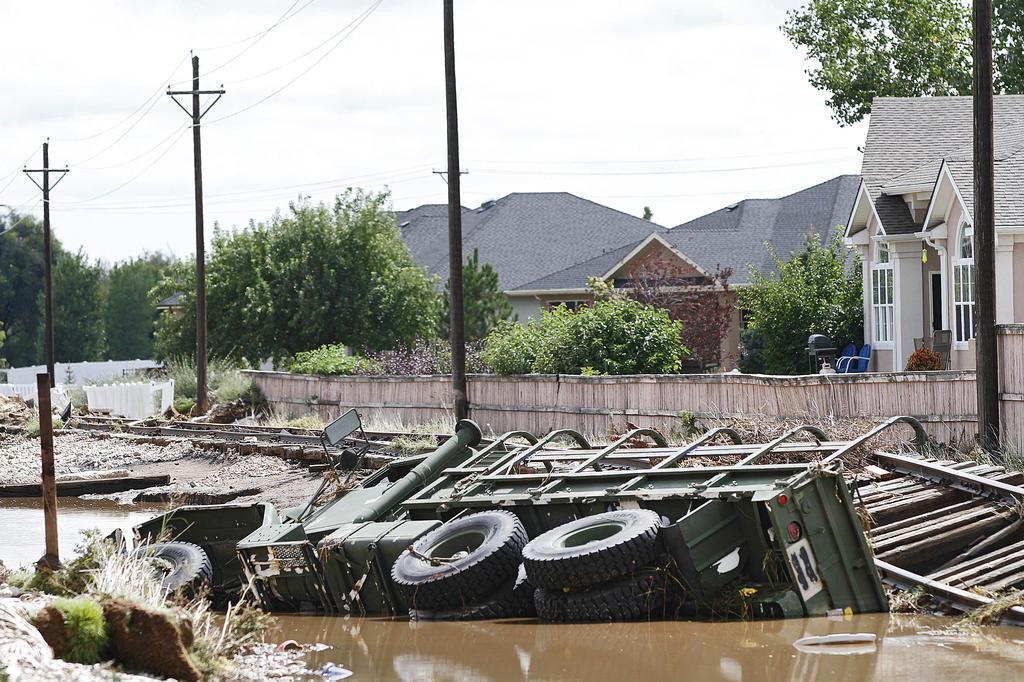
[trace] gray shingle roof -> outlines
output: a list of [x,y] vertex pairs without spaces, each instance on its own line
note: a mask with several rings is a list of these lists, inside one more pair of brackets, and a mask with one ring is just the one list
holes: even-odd
[[521,286],[517,288],[524,291],[535,290],[570,289],[578,289],[586,287],[588,278],[602,276],[644,241],[639,240],[607,252],[585,262],[573,265],[565,269]]
[[849,217],[861,178],[854,175],[843,175],[781,198],[745,200],[675,227],[662,236],[708,272],[713,272],[719,267],[733,269],[731,284],[749,283],[749,265],[765,273],[775,270],[766,242],[784,257],[804,247],[808,233],[818,234],[825,242],[835,227],[845,224]]
[[[940,159],[954,158],[969,162],[973,133],[973,112],[972,97],[960,97],[876,98],[873,103],[861,173],[887,234],[911,233],[920,229],[913,221],[900,197],[888,197],[882,194],[884,188],[912,184],[914,180],[925,181],[931,171],[933,181],[937,175]],[[994,119],[998,156],[1002,145],[1011,147],[1024,133],[1016,129],[1024,122],[1024,95],[999,95],[994,99]],[[1000,129],[1003,129],[1004,142],[1000,142]]]
[[[568,193],[514,193],[463,213],[463,249],[468,256],[477,248],[481,262],[490,263],[498,273],[500,287],[506,291],[533,287],[523,286],[618,251],[625,245],[634,245],[652,233],[666,231],[661,226]],[[447,208],[443,205],[427,205],[406,211],[396,212],[396,221],[416,263],[444,280],[448,274]]]

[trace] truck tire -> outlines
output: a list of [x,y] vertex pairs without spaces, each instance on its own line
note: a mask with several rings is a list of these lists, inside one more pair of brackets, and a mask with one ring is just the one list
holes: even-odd
[[664,570],[647,570],[620,581],[583,590],[566,590],[537,588],[535,592],[535,603],[538,617],[545,622],[586,622],[623,621],[674,616],[680,603],[675,585]]
[[156,569],[161,578],[161,585],[171,593],[182,589],[195,590],[212,582],[213,573],[212,564],[205,550],[195,544],[183,542],[165,542],[141,547],[136,550],[136,555],[147,559]]
[[655,511],[641,509],[613,511],[581,518],[557,527],[533,539],[523,550],[523,559],[531,584],[548,589],[577,588],[608,582],[631,575],[642,569],[663,550],[659,539],[660,517]]
[[521,561],[522,550],[527,541],[525,530],[516,515],[506,511],[484,511],[451,520],[420,538],[396,560],[391,572],[392,580],[414,610],[447,611],[460,609],[465,605],[478,604],[497,592],[501,587],[513,581]]
[[430,611],[410,609],[410,620],[439,621],[472,620],[487,620],[535,616],[534,587],[528,582],[524,568],[521,564],[514,583],[503,587],[496,593],[479,604],[466,606],[459,609],[447,611]]

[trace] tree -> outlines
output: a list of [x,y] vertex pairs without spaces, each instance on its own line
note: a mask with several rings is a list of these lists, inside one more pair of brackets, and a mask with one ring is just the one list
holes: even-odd
[[160,254],[152,254],[115,264],[108,274],[105,320],[107,340],[107,358],[115,360],[149,358],[153,355],[153,343],[157,313],[155,305],[158,299],[151,298],[150,293],[159,282],[170,261],[167,257]]
[[[0,353],[2,353],[3,348],[6,335],[3,329],[3,324],[0,320]],[[0,355],[0,368],[6,367],[7,364],[3,356],[4,355]]]
[[[836,120],[845,125],[859,121],[869,114],[873,96],[965,95],[971,93],[972,75],[971,45],[972,28],[969,4],[958,0],[811,0],[806,4],[789,12],[782,28],[794,46],[805,49],[811,65],[806,71],[812,86],[829,94],[828,104]],[[996,57],[997,86],[1004,91],[1020,92],[1024,71],[1018,43],[1021,24],[1020,0],[997,0]]]
[[[470,341],[482,339],[499,323],[513,318],[513,307],[499,287],[498,274],[489,263],[480,264],[478,250],[475,249],[464,265],[463,273],[464,322],[466,339]],[[446,338],[450,336],[450,279],[445,284],[445,288],[439,320],[439,336]]]
[[[240,232],[216,229],[207,270],[208,309],[217,313],[208,317],[209,354],[255,364],[267,358],[282,359],[332,343],[372,351],[410,344],[419,336],[434,336],[439,303],[426,272],[414,264],[389,211],[385,210],[387,195],[350,190],[336,198],[333,206],[292,203],[289,216],[275,215],[267,224],[252,222]],[[157,354],[160,358],[180,354],[194,355],[194,269],[190,263],[172,267],[154,291],[154,296],[185,292],[181,311],[162,315],[157,325]]]
[[5,347],[6,360],[14,367],[38,364],[43,361],[42,348],[39,344],[43,317],[40,303],[43,286],[43,227],[33,216],[13,214],[0,217],[0,231],[6,230],[8,225],[17,225],[13,230],[0,236],[0,320],[4,320],[7,336]]
[[659,251],[635,264],[629,274],[631,295],[643,303],[668,310],[671,319],[683,322],[682,340],[701,367],[722,364],[722,343],[728,332],[734,314],[735,298],[728,284],[733,270],[719,268],[709,277],[694,277],[691,269],[687,269],[676,259]]
[[687,353],[682,341],[682,323],[669,319],[668,312],[619,295],[600,281],[591,283],[596,301],[572,311],[563,305],[540,312],[541,316],[523,325],[507,321],[499,324],[485,339],[483,359],[494,372],[501,374],[547,373],[574,374],[649,374],[678,372]]
[[[82,250],[72,254],[62,250],[55,250],[55,261],[53,270],[55,335],[55,357],[58,362],[75,362],[100,360],[104,356],[106,345],[104,322],[105,298],[104,293],[105,273],[99,263],[90,263]],[[41,326],[37,343],[40,348],[44,347],[43,330]],[[38,298],[39,311],[43,305],[43,297],[41,292]]]
[[642,218],[648,221],[652,220],[653,216],[653,210],[648,206],[643,206],[643,213]]
[[838,229],[826,246],[816,234],[809,237],[806,249],[784,260],[772,250],[776,273],[764,273],[751,269],[751,285],[739,291],[739,304],[748,312],[748,325],[759,332],[757,339],[766,372],[773,374],[795,374],[807,372],[806,346],[808,336],[813,333],[822,333],[832,338],[837,347],[861,341],[863,334],[862,283],[859,260],[849,264],[848,252],[842,241],[842,233]]

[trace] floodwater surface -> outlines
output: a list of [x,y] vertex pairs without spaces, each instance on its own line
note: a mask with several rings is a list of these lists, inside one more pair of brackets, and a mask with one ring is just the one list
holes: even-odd
[[[121,505],[105,500],[84,500],[72,497],[60,497],[58,501],[58,539],[61,558],[73,557],[75,547],[81,543],[83,530],[98,529],[105,535],[117,528],[126,529],[153,516],[160,507],[142,507],[135,505]],[[44,554],[45,544],[42,506],[40,498],[9,498],[0,500],[0,559],[8,568],[16,568],[32,564]]]
[[[956,629],[954,618],[877,614],[834,619],[822,618],[779,621],[713,623],[672,621],[666,622],[555,625],[526,620],[480,622],[412,622],[382,619],[309,616],[282,616],[276,637],[304,642],[321,642],[333,647],[310,656],[311,668],[332,662],[354,672],[353,680],[441,682],[528,680],[574,681],[691,680],[721,680],[726,682],[825,681],[870,680],[932,682],[955,680],[1024,679],[1024,628]],[[836,633],[875,633],[875,644],[838,646],[821,650],[798,650],[793,643],[802,637]]]

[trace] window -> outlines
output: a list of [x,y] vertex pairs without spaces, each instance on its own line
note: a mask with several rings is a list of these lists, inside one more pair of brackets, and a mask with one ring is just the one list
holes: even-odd
[[584,300],[552,300],[547,303],[547,308],[555,308],[559,306],[564,306],[571,311],[575,311],[589,303]]
[[894,339],[894,272],[890,257],[889,247],[887,243],[879,242],[876,247],[876,257],[871,269],[872,285],[871,297],[872,305],[872,323],[875,343],[891,343]]
[[965,221],[961,224],[956,254],[953,263],[955,338],[956,342],[966,342],[975,337],[975,306],[973,226]]

